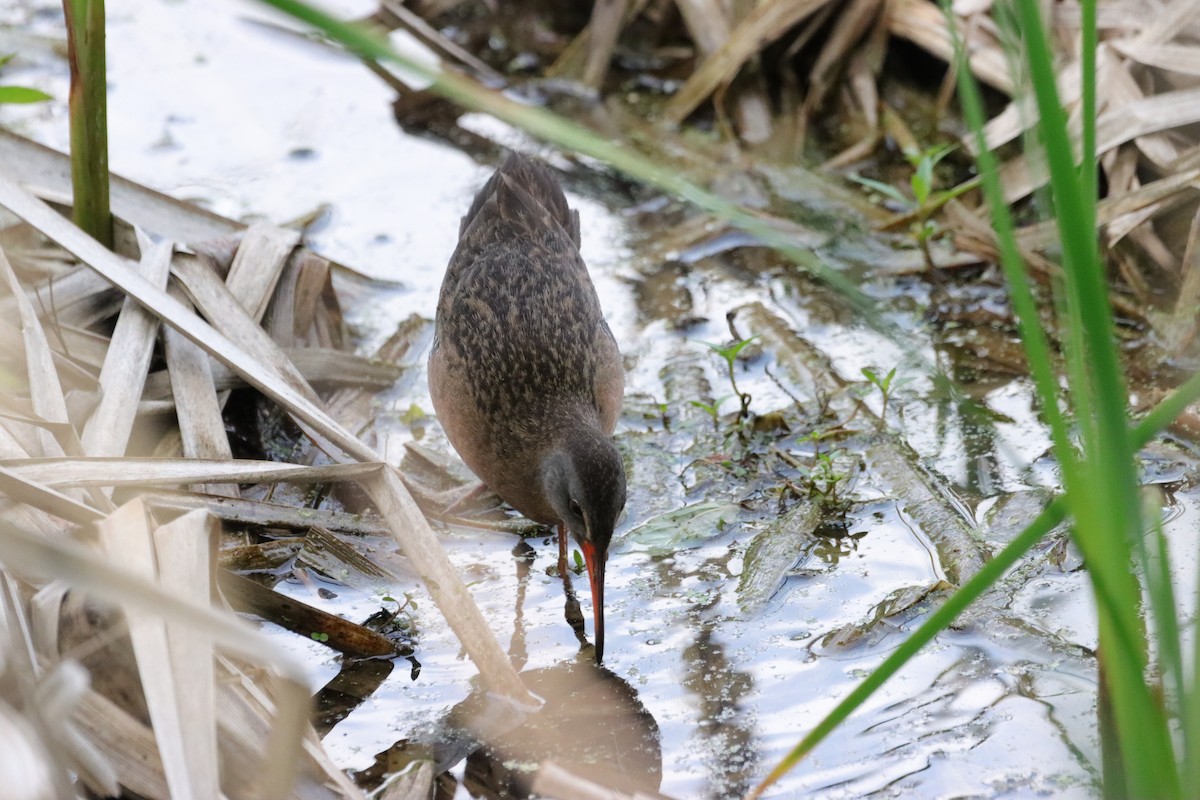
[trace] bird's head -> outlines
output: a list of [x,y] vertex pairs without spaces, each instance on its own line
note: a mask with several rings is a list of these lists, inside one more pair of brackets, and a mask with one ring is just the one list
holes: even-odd
[[603,599],[605,566],[609,544],[618,518],[625,504],[626,490],[624,465],[612,439],[591,426],[572,430],[544,460],[542,466],[543,488],[550,504],[579,545],[583,553],[589,577],[593,599],[597,663],[602,661],[604,645]]

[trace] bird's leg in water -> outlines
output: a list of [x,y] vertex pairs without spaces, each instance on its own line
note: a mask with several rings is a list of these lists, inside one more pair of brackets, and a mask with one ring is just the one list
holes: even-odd
[[558,570],[564,585],[565,600],[564,613],[565,619],[574,632],[581,646],[581,651],[588,646],[584,620],[581,608],[572,584],[566,558],[566,529],[564,525],[558,525],[559,549]]
[[558,570],[560,575],[566,576],[568,572],[567,553],[567,530],[565,524],[560,523],[557,527],[559,552],[558,561]]
[[564,611],[566,620],[573,630],[581,646],[581,652],[589,647],[582,611],[570,579],[570,571],[567,560],[567,543],[568,537],[566,525],[560,523],[557,527],[559,548],[558,567],[559,574],[564,583],[566,599]]

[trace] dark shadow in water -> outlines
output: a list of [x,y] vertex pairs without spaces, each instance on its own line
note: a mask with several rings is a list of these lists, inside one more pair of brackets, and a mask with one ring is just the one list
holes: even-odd
[[[537,551],[523,539],[512,551],[516,564],[516,575],[518,582],[515,609],[515,621],[514,634],[509,649],[510,659],[517,670],[521,669],[527,661],[527,654],[525,642],[527,626],[524,619],[523,608],[526,595],[530,570],[537,556]],[[587,638],[584,615],[573,585],[569,569],[560,571],[555,567],[555,572],[559,574],[563,582],[564,590],[564,618],[573,631],[580,645],[580,653],[590,655],[593,651],[593,646]]]
[[314,701],[313,727],[322,738],[364,701],[372,695],[393,671],[395,661],[383,659],[347,660],[337,675],[316,694]]
[[526,641],[527,624],[524,617],[523,608],[526,596],[531,568],[536,556],[536,550],[522,538],[514,547],[512,551],[516,567],[517,593],[515,604],[514,631],[509,650],[509,658],[515,670],[522,670],[528,659]]
[[[726,620],[713,614],[721,598],[719,591],[711,591],[703,601],[692,604],[690,617],[694,640],[681,652],[684,665],[683,687],[693,696],[698,708],[699,722],[687,746],[705,756],[702,763],[708,772],[707,796],[715,798],[742,797],[750,789],[758,768],[757,735],[752,717],[746,712],[745,699],[754,689],[753,676],[730,657],[720,637],[721,627]],[[680,586],[687,573],[677,572],[675,559],[667,559],[656,564],[656,578],[658,586]],[[734,550],[730,549],[723,557],[708,559],[703,566],[689,574],[727,574]]]
[[438,797],[453,797],[459,782],[445,771],[466,759],[463,785],[474,798],[527,798],[538,764],[549,760],[599,784],[630,793],[656,793],[661,782],[662,762],[659,726],[639,701],[633,687],[612,673],[584,659],[520,674],[531,691],[546,701],[541,711],[515,721],[512,706],[478,691],[454,707],[441,723],[415,740],[402,740],[377,756],[374,766],[351,775],[360,786],[372,790],[390,774],[403,770],[413,761],[432,760],[439,775]]
[[683,685],[695,695],[700,705],[701,723],[696,733],[704,742],[699,746],[710,757],[705,761],[710,774],[708,795],[712,797],[741,797],[749,790],[757,765],[754,744],[754,730],[743,708],[743,700],[753,687],[753,680],[748,672],[737,670],[726,655],[724,646],[713,639],[717,623],[712,619],[704,621],[694,644],[685,649],[683,656],[687,669]]

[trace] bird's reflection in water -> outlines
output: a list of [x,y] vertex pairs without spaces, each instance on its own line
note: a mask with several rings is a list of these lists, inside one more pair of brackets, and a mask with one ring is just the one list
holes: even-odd
[[[536,551],[525,540],[521,540],[514,548],[512,553],[516,567],[517,589],[514,618],[514,631],[509,648],[509,658],[515,669],[519,670],[523,668],[528,659],[526,644],[527,625],[524,614],[524,606],[530,578],[531,568],[536,558]],[[564,588],[564,617],[580,644],[580,653],[587,653],[591,658],[594,654],[594,646],[588,641],[582,609],[572,584],[569,571],[559,572]]]
[[633,688],[618,676],[586,659],[520,674],[531,692],[545,700],[545,707],[525,723],[469,754],[464,781],[473,796],[493,798],[527,797],[537,765],[549,760],[599,784],[628,793],[657,791],[663,774],[658,724],[639,701]]
[[524,603],[527,592],[530,572],[536,556],[536,550],[522,538],[513,548],[512,553],[516,567],[517,591],[514,619],[514,631],[509,648],[509,658],[514,668],[519,671],[526,664],[528,657],[526,645],[526,636],[527,624],[524,617]]
[[466,758],[463,785],[473,798],[526,798],[539,765],[550,760],[580,776],[628,794],[657,792],[663,772],[658,724],[639,701],[633,687],[614,674],[583,657],[577,661],[520,673],[531,692],[546,701],[542,709],[515,725],[503,723],[513,715],[501,703],[479,691],[454,707],[435,732],[422,737],[424,741],[403,740],[377,756],[375,765],[353,776],[365,788],[374,788],[391,773],[403,770],[415,760],[433,760],[438,774],[437,798],[453,798],[459,781],[447,771]]

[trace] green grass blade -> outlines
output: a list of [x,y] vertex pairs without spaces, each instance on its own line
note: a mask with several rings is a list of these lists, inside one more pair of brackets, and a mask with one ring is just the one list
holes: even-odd
[[983,103],[979,88],[970,71],[948,0],[942,0],[943,9],[950,24],[955,50],[955,68],[959,76],[959,95],[964,115],[975,139],[977,152],[976,160],[985,199],[990,211],[1000,257],[1000,265],[1004,273],[1022,342],[1045,420],[1056,448],[1069,449],[1068,429],[1061,408],[1049,344],[1042,326],[1023,259],[1017,245],[1013,222],[999,180],[999,166],[995,156],[988,147],[984,135],[985,119]]
[[1157,672],[1169,685],[1167,704],[1172,716],[1183,720],[1182,706],[1186,690],[1186,678],[1183,666],[1181,629],[1178,623],[1176,599],[1170,572],[1170,559],[1160,512],[1160,493],[1154,492],[1147,498],[1146,511],[1153,523],[1147,536],[1152,546],[1139,548],[1142,568],[1147,578],[1147,591],[1154,624],[1158,666]]
[[1181,726],[1184,739],[1184,795],[1194,797],[1200,793],[1200,639],[1195,628],[1200,624],[1197,615],[1200,615],[1200,571],[1197,571],[1197,582],[1193,598],[1193,622],[1190,673],[1182,704],[1183,712]]
[[886,183],[854,174],[846,176],[851,180],[888,198],[905,208],[913,208],[914,202],[908,198],[895,187]]
[[1084,156],[1080,161],[1079,169],[1081,193],[1085,199],[1092,198],[1093,202],[1085,202],[1082,210],[1091,218],[1086,220],[1089,230],[1096,230],[1095,202],[1098,198],[1098,167],[1096,157],[1096,124],[1097,112],[1096,89],[1096,61],[1097,45],[1096,0],[1084,0],[1081,4],[1081,95],[1082,117],[1081,152]]
[[[1097,586],[1101,581],[1117,602],[1100,607],[1101,654],[1105,661],[1106,698],[1112,702],[1126,786],[1106,788],[1121,795],[1175,797],[1179,792],[1166,716],[1144,679],[1146,652],[1138,613],[1140,594],[1128,573],[1129,548],[1141,533],[1138,485],[1126,417],[1127,394],[1115,344],[1112,315],[1094,225],[1094,183],[1084,190],[1095,165],[1076,171],[1065,113],[1059,99],[1049,45],[1037,0],[1016,0],[1016,10],[1025,38],[1032,85],[1039,112],[1038,132],[1045,150],[1062,248],[1070,329],[1083,339],[1074,343],[1080,349],[1069,360],[1072,395],[1077,407],[1084,404],[1094,410],[1094,424],[1081,424],[1086,462],[1076,476],[1064,475],[1068,501],[1076,521],[1077,541],[1089,556],[1089,574]],[[1117,644],[1114,634],[1118,628],[1137,634],[1135,645]],[[1082,152],[1082,163],[1094,161],[1094,152]]]
[[[838,291],[868,321],[880,317],[873,301],[852,282],[809,250],[797,246],[754,215],[682,177],[668,166],[636,153],[579,125],[540,108],[519,103],[502,94],[485,88],[462,74],[405,58],[375,31],[358,24],[339,20],[299,0],[259,0],[265,4],[308,24],[364,59],[393,63],[413,74],[431,82],[430,90],[466,108],[485,113],[563,148],[598,159],[634,179],[677,196],[731,223],[765,242]],[[897,334],[895,341],[899,343],[905,339]]]
[[[1027,273],[1017,245],[1013,222],[999,180],[999,168],[995,155],[987,148],[984,133],[985,120],[982,97],[967,63],[948,0],[943,0],[943,9],[949,22],[955,48],[960,100],[967,123],[976,141],[979,175],[995,229],[1001,268],[1004,273],[1030,371],[1063,475],[1063,482],[1068,488],[1082,484],[1082,471],[1059,400],[1058,381],[1054,373],[1049,344],[1042,326]],[[1127,594],[1120,585],[1127,580],[1127,572],[1115,575],[1106,571],[1092,575],[1099,604],[1115,612]],[[1120,641],[1132,644],[1138,641],[1137,628],[1122,616],[1116,615]],[[1104,552],[1089,538],[1080,540],[1080,547],[1089,563],[1103,560]]]
[[942,391],[965,403],[969,400],[941,369],[913,344],[912,337],[895,325],[859,287],[813,251],[797,245],[763,219],[686,179],[667,164],[652,160],[594,132],[537,107],[519,104],[501,93],[487,89],[464,75],[401,56],[376,31],[354,23],[343,22],[299,0],[258,0],[309,25],[364,59],[395,64],[412,74],[431,82],[429,90],[463,107],[491,115],[542,140],[601,161],[629,177],[680,198],[750,234],[838,292],[865,323],[886,336],[901,348],[909,362],[927,369],[937,390]]
[[113,236],[109,197],[109,176],[107,138],[106,67],[105,40],[105,8],[103,0],[65,0],[64,7],[68,40],[68,54],[71,78],[69,95],[70,145],[72,169],[74,219],[78,226],[106,247],[112,248]]

